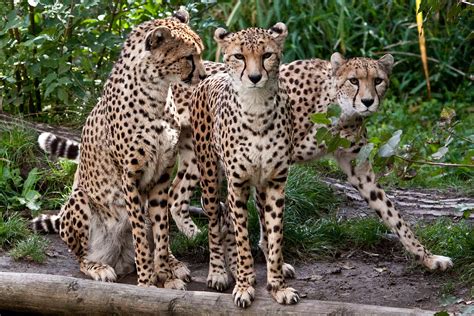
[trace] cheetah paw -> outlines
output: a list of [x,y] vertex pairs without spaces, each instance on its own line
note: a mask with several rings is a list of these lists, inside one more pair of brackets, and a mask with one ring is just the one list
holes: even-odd
[[83,273],[89,276],[93,279],[97,281],[108,282],[114,282],[117,280],[117,276],[114,269],[111,266],[107,265],[96,264],[86,269],[80,269],[84,272]]
[[176,278],[172,279],[168,279],[164,284],[164,288],[168,289],[185,290],[186,290],[186,283],[180,279]]
[[221,292],[225,290],[230,286],[228,276],[226,272],[222,273],[216,272],[210,272],[207,278],[207,285],[209,288],[213,288]]
[[296,273],[295,268],[291,265],[287,263],[283,263],[282,270],[283,270],[283,274],[285,278],[295,278]]
[[194,239],[195,237],[201,233],[201,231],[197,226],[197,225],[192,222],[191,222],[186,225],[182,225],[181,227],[178,227],[179,229],[186,237],[190,239]]
[[249,307],[254,299],[255,295],[255,289],[251,286],[246,287],[241,287],[237,285],[234,288],[234,289],[232,294],[234,299],[234,303],[239,307],[244,308]]
[[431,255],[424,258],[423,265],[426,267],[430,270],[437,270],[444,271],[454,266],[453,265],[451,258],[443,256],[435,255]]
[[290,287],[285,287],[287,288],[281,288],[277,290],[272,290],[272,294],[276,301],[280,304],[282,304],[289,305],[298,303],[300,299],[298,292],[294,289]]
[[172,267],[173,272],[176,277],[186,282],[190,282],[191,280],[191,274],[189,269],[184,263],[180,262],[180,263]]

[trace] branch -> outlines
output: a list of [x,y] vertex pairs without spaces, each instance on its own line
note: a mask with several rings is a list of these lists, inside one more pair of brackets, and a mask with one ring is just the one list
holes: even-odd
[[[107,32],[111,32],[113,27],[113,24],[115,20],[115,18],[120,11],[122,7],[122,5],[121,0],[117,0],[114,2],[114,6],[111,15],[111,19],[108,27]],[[106,45],[104,45],[100,53],[99,59],[96,66],[96,70],[97,70],[101,67],[104,56],[106,49]],[[96,79],[98,75],[98,72],[95,73],[95,78],[93,79]]]
[[474,165],[468,164],[462,164],[446,163],[436,162],[421,160],[414,160],[410,159],[397,155],[395,155],[395,157],[408,162],[418,164],[423,164],[435,166],[446,167],[459,167],[474,168]]
[[[474,81],[474,76],[471,76],[460,70],[456,68],[452,67],[452,66],[437,59],[430,57],[426,58],[433,62],[438,63],[442,63],[447,67],[453,71],[465,77],[466,77],[472,81]],[[405,52],[391,51],[387,51],[389,52],[383,52],[384,54],[388,53],[394,55],[402,55],[407,56],[420,58],[422,56],[421,55],[413,53]]]

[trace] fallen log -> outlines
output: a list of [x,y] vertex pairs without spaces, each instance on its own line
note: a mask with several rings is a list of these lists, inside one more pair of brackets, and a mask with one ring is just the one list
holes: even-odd
[[286,306],[280,305],[268,296],[257,298],[249,309],[241,309],[234,305],[230,294],[197,291],[191,292],[153,288],[144,288],[131,285],[112,283],[107,283],[62,276],[44,274],[14,273],[0,272],[0,315],[3,311],[32,312],[47,314],[73,314],[90,315],[105,314],[128,315],[270,315],[400,315],[433,315],[434,312],[424,310],[355,304],[349,303],[309,300],[303,300],[295,305]]

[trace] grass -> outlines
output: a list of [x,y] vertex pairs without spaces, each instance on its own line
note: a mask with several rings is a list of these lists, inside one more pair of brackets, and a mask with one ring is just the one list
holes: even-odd
[[6,249],[12,246],[17,242],[27,237],[30,233],[30,232],[27,226],[27,221],[21,217],[17,214],[12,214],[9,218],[5,219],[4,216],[0,212],[0,249]]
[[18,242],[15,245],[10,251],[9,253],[13,259],[18,260],[24,260],[31,261],[39,263],[43,263],[46,258],[45,252],[47,247],[49,243],[45,237],[39,235],[33,234],[24,239]]

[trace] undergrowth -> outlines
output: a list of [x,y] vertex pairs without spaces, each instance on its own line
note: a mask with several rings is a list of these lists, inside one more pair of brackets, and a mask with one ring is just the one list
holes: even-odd
[[0,250],[4,251],[8,251],[11,256],[16,260],[24,259],[25,260],[41,263],[45,261],[45,253],[48,242],[44,237],[31,232],[28,227],[28,222],[17,213],[12,214],[7,220],[5,215],[0,213]]

